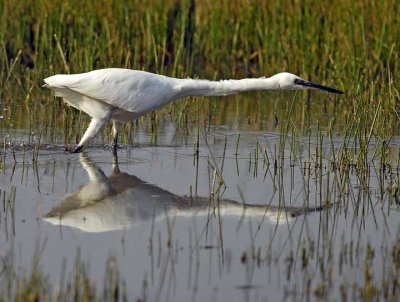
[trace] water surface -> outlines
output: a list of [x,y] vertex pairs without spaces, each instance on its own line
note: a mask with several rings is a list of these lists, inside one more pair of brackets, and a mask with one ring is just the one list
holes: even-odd
[[[77,254],[87,266],[91,276],[101,285],[106,277],[106,262],[112,256],[130,300],[141,299],[171,301],[244,301],[300,300],[310,296],[337,299],[345,294],[359,296],[367,282],[365,272],[367,266],[371,270],[374,283],[383,285],[393,277],[395,264],[391,253],[399,237],[399,214],[395,190],[398,179],[397,173],[372,168],[366,181],[358,171],[346,172],[332,168],[332,150],[341,146],[343,139],[337,136],[319,146],[319,139],[280,134],[276,132],[232,131],[220,127],[200,138],[199,157],[193,142],[173,145],[170,135],[160,136],[158,146],[142,144],[134,147],[124,146],[118,151],[118,164],[108,148],[90,147],[82,154],[66,154],[60,146],[41,145],[36,162],[31,150],[16,150],[16,162],[8,150],[0,179],[3,202],[0,251],[3,258],[10,257],[18,274],[28,273],[35,255],[39,256],[39,266],[48,275],[55,288],[72,273]],[[394,138],[392,148],[397,149]]]

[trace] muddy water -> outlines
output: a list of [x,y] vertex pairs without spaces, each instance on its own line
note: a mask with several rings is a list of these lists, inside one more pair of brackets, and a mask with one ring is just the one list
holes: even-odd
[[[11,152],[7,152],[4,170],[0,175],[3,205],[0,228],[0,254],[11,258],[17,274],[29,273],[34,255],[40,255],[39,267],[49,276],[54,287],[71,274],[78,253],[100,288],[105,276],[106,260],[114,257],[121,279],[125,280],[129,300],[141,299],[169,301],[273,301],[285,299],[294,300],[323,296],[335,299],[343,296],[343,287],[347,296],[358,296],[361,288],[366,285],[365,270],[370,267],[374,284],[380,286],[393,275],[392,247],[399,239],[399,213],[394,192],[398,176],[371,169],[367,182],[355,172],[345,176],[330,166],[331,143],[327,144],[319,168],[315,165],[315,139],[298,139],[295,148],[290,137],[282,145],[282,138],[278,133],[240,132],[239,148],[235,148],[239,132],[230,133],[222,129],[207,136],[208,148],[203,136],[198,159],[192,143],[175,145],[163,141],[157,146],[123,147],[115,158],[110,151],[99,148],[88,148],[85,153],[78,155],[65,154],[62,149],[45,146],[40,150],[37,162],[32,162],[32,153],[16,152],[16,165]],[[268,155],[254,152],[256,145]],[[332,145],[341,143],[340,137]]]

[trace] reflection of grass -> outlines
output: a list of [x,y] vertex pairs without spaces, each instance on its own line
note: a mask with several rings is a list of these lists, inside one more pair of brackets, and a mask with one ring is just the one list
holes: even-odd
[[2,281],[8,286],[3,286],[0,291],[0,300],[3,301],[127,301],[125,283],[120,279],[115,259],[112,257],[107,258],[104,282],[100,291],[98,289],[99,285],[90,275],[88,265],[81,260],[78,252],[72,272],[69,272],[63,262],[61,269],[60,284],[56,285],[50,281],[50,277],[44,273],[40,267],[38,256],[34,256],[30,273],[18,274],[12,264],[6,262],[13,261],[13,257],[8,255],[1,259],[0,268],[0,274]]
[[[163,236],[155,230],[155,218],[149,231],[149,246],[157,251],[157,242],[163,256],[161,263],[155,270],[161,281],[156,285],[147,285],[146,293],[158,295],[161,300],[170,284],[163,279],[186,270],[186,258],[197,256],[204,261],[202,245],[219,249],[215,254],[224,272],[242,265],[246,267],[246,285],[250,290],[252,283],[259,284],[265,281],[255,281],[252,277],[256,270],[280,271],[276,278],[286,283],[281,293],[295,298],[306,296],[335,301],[338,294],[365,300],[386,298],[395,302],[399,294],[399,235],[384,225],[375,226],[388,236],[375,243],[368,238],[369,234],[363,229],[365,225],[374,223],[371,215],[390,221],[389,215],[396,215],[398,195],[398,175],[388,172],[383,175],[380,169],[375,169],[372,162],[366,172],[354,164],[333,167],[329,151],[335,144],[322,136],[303,142],[303,137],[286,135],[276,137],[276,145],[282,144],[283,139],[289,147],[277,147],[274,154],[274,145],[267,153],[272,162],[277,161],[276,166],[265,163],[264,157],[252,155],[253,160],[249,164],[247,154],[256,151],[251,145],[243,145],[246,139],[243,135],[239,141],[237,136],[219,138],[222,142],[217,146],[210,144],[207,158],[195,159],[199,166],[206,165],[209,171],[210,187],[210,202],[207,222],[199,227],[201,235],[196,235],[196,222],[189,226],[189,249],[185,248],[185,238],[176,236],[176,218],[166,216]],[[279,235],[286,227],[271,226],[270,238],[265,232],[259,232],[269,224],[263,219],[257,221],[247,212],[250,208],[243,207],[243,215],[249,219],[239,219],[236,232],[248,226],[249,236],[237,237],[243,240],[249,240],[249,244],[242,249],[232,250],[232,242],[224,236],[227,232],[227,221],[219,211],[221,195],[230,182],[227,166],[234,165],[237,159],[240,166],[240,175],[261,179],[274,193],[270,200],[257,200],[265,205],[282,205],[289,206],[303,201],[304,206],[324,205],[329,209],[314,214],[314,219],[305,216],[287,224],[287,238],[283,248],[279,249]],[[112,272],[106,271],[104,284],[95,283],[84,263],[78,259],[74,268],[63,267],[61,271],[74,270],[71,274],[63,275],[61,285],[53,284],[45,272],[38,265],[33,266],[32,272],[14,275],[14,270],[6,274],[6,265],[10,270],[10,256],[4,256],[0,269],[0,280],[8,280],[8,285],[0,290],[4,297],[15,294],[22,298],[15,299],[23,302],[28,296],[38,297],[42,300],[63,300],[63,297],[95,298],[101,300],[118,295],[122,298],[125,287],[114,265]],[[33,169],[35,173],[24,176],[18,169],[12,178],[15,183],[20,183],[23,177],[37,178],[35,184],[44,183],[37,175],[49,174],[56,161],[43,159]],[[16,188],[12,187],[10,193],[1,191],[10,221],[14,219]],[[261,151],[266,143],[261,134],[254,145]],[[338,221],[345,221],[349,226],[341,235],[338,231]],[[380,186],[371,188],[370,179],[379,179]],[[320,219],[318,225],[309,225],[309,221],[317,221],[318,214]],[[300,175],[295,171],[300,171],[301,177],[295,178],[293,174]],[[11,174],[10,168],[6,166],[6,171]],[[254,175],[254,169],[258,169],[258,173]],[[242,202],[250,202],[243,197]],[[296,160],[290,161],[290,155]],[[6,291],[12,288],[12,294]],[[383,206],[376,206],[377,201]]]
[[[361,246],[354,244],[342,244],[336,262],[331,258],[332,246],[326,248],[315,246],[315,242],[305,241],[300,247],[298,252],[292,250],[279,259],[275,259],[268,248],[255,245],[253,241],[250,249],[236,253],[241,256],[219,264],[229,272],[231,266],[245,266],[248,280],[245,286],[251,289],[252,283],[261,284],[266,281],[252,280],[252,274],[259,269],[269,269],[273,271],[279,271],[280,266],[284,265],[284,295],[298,301],[299,296],[325,300],[340,300],[345,301],[351,298],[358,301],[375,301],[379,300],[392,301],[398,301],[400,294],[399,274],[400,266],[400,246],[398,240],[392,243],[384,245],[382,251],[373,250],[369,241]],[[0,277],[4,286],[0,290],[0,301],[129,301],[127,284],[120,275],[116,261],[114,257],[108,257],[105,268],[104,280],[102,284],[91,275],[89,268],[81,259],[78,251],[73,268],[67,269],[65,261],[61,265],[61,274],[58,285],[51,282],[49,277],[40,267],[40,252],[35,253],[30,271],[18,272],[13,263],[13,251],[10,251],[0,258]],[[144,282],[140,299],[146,300],[146,296],[162,299],[169,285],[161,280],[168,280],[172,276],[165,276],[167,263],[163,263],[156,270],[161,272],[160,282],[155,284]],[[199,266],[200,264],[199,252],[208,254],[207,248],[197,246],[193,247],[191,240],[189,243],[191,254],[195,255]],[[355,282],[351,282],[341,273],[355,269],[360,272],[360,278]],[[385,267],[378,277],[374,275],[376,264],[380,265],[380,260],[374,255],[381,252]],[[172,260],[168,246],[164,261],[174,261],[173,265],[178,266],[181,258],[185,263],[186,257],[178,257]]]
[[[214,201],[213,210],[218,209],[218,201],[225,188],[228,176],[223,173],[229,156],[235,156],[237,174],[262,177],[275,193],[269,201],[286,206],[301,198],[306,206],[340,204],[345,216],[355,224],[364,220],[368,206],[378,201],[393,209],[399,205],[399,180],[400,152],[392,144],[399,132],[399,63],[400,23],[397,0],[368,2],[352,1],[300,2],[255,0],[251,6],[248,1],[159,1],[83,1],[10,1],[0,2],[0,131],[1,141],[0,170],[7,173],[15,163],[32,162],[35,175],[39,179],[37,166],[41,144],[76,144],[90,120],[86,115],[64,105],[41,87],[42,79],[56,73],[76,73],[104,67],[122,67],[146,70],[177,77],[204,77],[214,79],[269,75],[286,69],[305,78],[344,89],[346,95],[338,98],[322,93],[252,93],[224,98],[188,98],[124,126],[120,137],[123,143],[132,144],[140,133],[150,134],[149,143],[156,145],[159,134],[166,130],[166,117],[178,126],[179,137],[194,138],[194,168],[199,169],[199,145],[209,143],[210,199]],[[308,270],[312,264],[328,274],[336,271],[329,260],[330,254],[340,254],[341,270],[353,269],[349,262],[357,251],[346,242],[340,249],[328,245],[321,258],[315,254],[314,241],[305,246],[299,241],[299,248],[287,257],[288,275],[298,270],[300,258],[305,282],[311,278],[310,286],[304,284],[304,292],[319,298],[328,296],[333,289],[328,279],[317,282]],[[365,256],[364,283],[353,285],[344,282],[339,285],[343,297],[360,297],[368,300],[378,297],[390,300],[399,295],[399,241],[397,237],[381,257],[391,261],[381,283],[374,278],[373,260]],[[200,139],[214,131],[213,125],[227,125],[229,129],[277,132],[278,141],[270,145],[268,139],[257,137],[253,146],[243,146],[243,135],[236,135],[234,141],[234,154],[227,154],[226,141],[221,155],[212,149],[212,140]],[[20,300],[51,297],[48,281],[36,266],[31,275],[10,280]],[[85,282],[66,285],[60,289],[58,297],[98,297],[89,275],[78,260],[76,278]],[[14,217],[15,186],[10,195],[0,194],[9,217]],[[285,187],[299,181],[304,188],[295,196]],[[371,195],[371,177],[379,179],[375,197]],[[103,144],[110,140],[108,130],[95,142]],[[242,160],[249,162],[245,170],[238,168]],[[301,170],[301,179],[294,179],[295,169]],[[192,195],[197,195],[198,173]],[[222,228],[219,224],[220,243],[222,243]],[[24,129],[23,137],[14,130]],[[21,150],[24,158],[17,158]],[[248,254],[243,261],[251,259]]]
[[1,207],[2,210],[0,216],[0,229],[3,229],[7,240],[15,235],[15,208],[16,192],[16,188],[13,184],[9,193],[4,190],[0,189],[0,193]]

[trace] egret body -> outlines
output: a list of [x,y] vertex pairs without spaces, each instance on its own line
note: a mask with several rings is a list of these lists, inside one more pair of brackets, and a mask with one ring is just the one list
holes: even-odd
[[44,79],[44,86],[55,91],[55,95],[63,98],[65,102],[92,117],[88,128],[73,152],[79,152],[87,141],[91,139],[111,120],[113,124],[113,148],[117,148],[118,130],[122,123],[135,119],[147,113],[163,106],[179,98],[190,96],[224,96],[246,91],[259,90],[284,90],[307,89],[318,89],[341,94],[342,92],[336,89],[309,82],[293,74],[283,72],[268,78],[252,78],[237,80],[229,80],[215,81],[191,79],[178,79],[142,71],[116,68],[109,68],[78,74],[59,74]]

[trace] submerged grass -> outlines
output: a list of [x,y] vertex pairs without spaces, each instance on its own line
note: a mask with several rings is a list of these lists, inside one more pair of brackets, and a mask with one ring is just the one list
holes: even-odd
[[[39,259],[35,256],[32,261],[32,267],[25,277],[21,277],[14,271],[12,266],[13,256],[9,255],[1,259],[0,268],[0,276],[6,280],[7,284],[0,292],[0,301],[94,301],[128,301],[126,294],[126,286],[123,280],[120,280],[115,258],[110,256],[107,260],[105,270],[106,279],[105,277],[103,284],[96,282],[91,276],[88,265],[82,261],[78,251],[72,271],[65,269],[65,263],[62,264],[61,269],[60,284],[57,285],[52,283],[49,276],[44,273],[39,264]],[[101,286],[101,291],[97,288]]]
[[[269,246],[259,245],[260,241],[254,241],[254,235],[250,224],[249,228],[251,243],[247,249],[238,251],[238,257],[229,256],[232,251],[226,249],[228,261],[219,262],[221,271],[229,271],[233,265],[242,267],[246,273],[246,283],[241,288],[250,290],[256,284],[264,283],[260,280],[252,280],[252,275],[258,270],[282,271],[283,295],[285,300],[313,299],[318,300],[337,300],[346,301],[350,298],[359,301],[397,301],[400,294],[400,256],[399,233],[395,234],[396,240],[382,241],[381,245],[375,248],[376,244],[370,241],[346,240],[343,233],[340,246],[336,247],[335,255],[332,254],[332,238],[322,231],[317,240],[310,238],[299,243],[298,247],[287,249],[284,255],[272,254]],[[11,250],[0,257],[0,275],[3,285],[0,290],[0,301],[131,301],[127,294],[127,282],[121,277],[116,259],[112,256],[108,257],[105,266],[105,277],[103,281],[97,280],[91,275],[90,265],[82,260],[78,249],[74,263],[70,268],[66,268],[66,261],[62,262],[58,282],[51,282],[50,277],[40,266],[41,247],[37,247],[31,266],[22,273],[14,270],[15,251]],[[138,301],[147,301],[148,297],[156,296],[158,301],[161,297],[170,297],[169,289],[172,284],[168,284],[174,277],[173,266],[177,266],[182,262],[188,261],[180,254],[186,254],[181,250],[174,250],[168,234],[162,240],[159,232],[158,245],[165,244],[163,252],[159,251],[163,260],[151,268],[160,273],[154,286],[154,281],[144,280],[142,292],[134,293]],[[197,240],[197,235],[190,228],[188,242],[190,249],[189,284],[193,283],[193,299],[196,295],[196,285],[199,280],[191,280],[199,272],[191,272],[192,267],[197,271],[196,265],[200,265],[199,253],[208,253],[206,249],[212,250],[212,245],[205,248],[193,245],[193,237]],[[350,271],[356,271],[361,273],[356,282],[344,273]],[[322,222],[327,229],[331,221],[327,220]],[[148,257],[153,257],[153,249]],[[171,268],[167,268],[170,261]]]
[[[371,173],[379,178],[380,186],[377,190],[382,202],[387,201],[388,207],[397,207],[399,203],[400,155],[398,144],[400,117],[400,66],[400,5],[396,0],[373,1],[252,1],[170,0],[124,1],[30,1],[0,0],[0,135],[3,146],[0,158],[0,170],[4,172],[10,168],[7,162],[17,163],[15,152],[23,151],[23,163],[31,161],[36,173],[40,149],[47,145],[77,144],[89,121],[87,116],[53,98],[50,92],[41,88],[43,78],[58,73],[77,73],[105,67],[119,67],[140,69],[176,77],[197,77],[214,79],[267,76],[285,70],[317,82],[333,86],[345,91],[345,95],[340,97],[310,92],[299,93],[257,92],[223,98],[188,98],[127,124],[120,135],[123,143],[131,144],[137,141],[138,133],[150,134],[149,143],[156,145],[160,133],[164,132],[169,120],[184,136],[193,139],[193,163],[198,174],[200,142],[206,143],[209,151],[210,198],[220,220],[218,202],[225,189],[224,160],[231,155],[236,158],[237,174],[247,172],[251,178],[261,177],[270,182],[280,204],[287,205],[297,198],[303,198],[307,207],[312,200],[327,205],[342,202],[345,209],[349,204],[357,208],[354,221],[372,201],[369,191]],[[103,296],[99,297],[84,264],[78,258],[72,282],[51,293],[48,279],[39,267],[33,267],[32,274],[23,279],[11,278],[11,291],[0,293],[3,300],[69,300],[62,297],[70,296],[77,300],[123,300],[123,290],[116,272],[108,270]],[[298,249],[285,254],[287,279],[299,272],[305,282],[301,294],[318,299],[331,298],[332,275],[336,268],[331,260],[333,247],[329,245],[328,227],[321,226],[320,231],[327,249],[319,248],[316,255],[315,242],[298,242]],[[339,285],[343,300],[353,297],[369,301],[381,298],[395,301],[399,294],[399,236],[384,247],[386,257],[390,259],[383,280],[375,280],[371,246],[363,247],[364,283],[348,285],[345,280]],[[254,148],[243,155],[240,133],[234,137],[234,154],[226,154],[227,138],[221,155],[214,151],[207,135],[216,130],[215,125],[227,125],[229,129],[276,132],[279,137],[277,144],[269,145],[260,137],[255,140]],[[293,196],[284,191],[288,167],[292,171],[290,184],[294,182],[293,169],[302,169],[303,196]],[[259,265],[270,262],[265,247],[252,246],[252,253],[243,252],[242,262],[247,265],[252,258]],[[340,272],[345,265],[352,266],[353,256],[360,251],[344,243],[340,251]],[[0,192],[9,217],[13,217],[15,188],[7,198],[4,190]],[[317,283],[310,265],[320,268],[319,273],[327,278]],[[109,129],[95,142],[103,144],[109,140]],[[349,181],[355,178],[361,192],[354,192]],[[241,160],[248,161],[247,171],[238,169]],[[220,247],[223,241],[221,225],[219,221]],[[293,288],[288,287],[288,295],[299,289]],[[194,195],[198,192],[196,175]],[[265,260],[260,256],[265,251]]]

